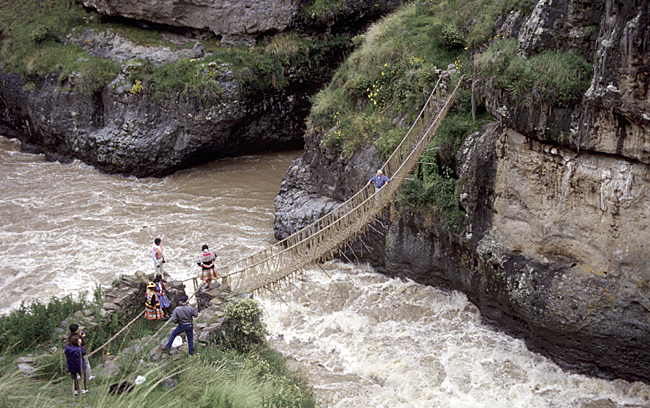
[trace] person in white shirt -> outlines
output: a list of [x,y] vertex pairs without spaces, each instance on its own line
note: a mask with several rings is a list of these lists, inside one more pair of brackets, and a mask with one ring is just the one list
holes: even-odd
[[153,246],[151,250],[151,256],[153,260],[154,264],[154,276],[159,274],[164,276],[163,271],[163,267],[165,262],[165,258],[162,247],[160,238],[155,238]]

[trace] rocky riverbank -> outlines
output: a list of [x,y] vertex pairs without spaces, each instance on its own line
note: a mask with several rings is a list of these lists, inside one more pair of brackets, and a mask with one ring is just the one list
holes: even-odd
[[[539,1],[533,11],[524,17],[517,13],[497,22],[497,34],[516,39],[521,55],[534,56],[543,49],[569,49],[595,61],[591,85],[578,103],[563,107],[556,101],[513,99],[493,81],[477,80],[474,86],[488,110],[498,121],[467,137],[455,157],[456,199],[465,216],[457,231],[450,231],[444,221],[405,203],[391,208],[371,228],[363,244],[357,242],[345,256],[370,263],[384,273],[463,291],[479,307],[484,320],[526,341],[531,349],[545,353],[566,369],[603,377],[650,381],[650,277],[646,260],[648,223],[647,194],[650,186],[645,135],[650,134],[648,79],[648,1],[630,7],[610,0],[600,8],[574,1]],[[276,205],[276,236],[282,237],[341,202],[360,187],[381,162],[373,145],[348,158],[322,146],[323,133],[308,132],[304,156],[287,172]],[[595,36],[590,44],[587,33]]]
[[[77,311],[72,318],[62,321],[59,327],[54,330],[62,349],[68,339],[68,328],[71,323],[79,324],[79,330],[84,331],[91,337],[94,331],[111,327],[117,330],[130,323],[143,309],[146,287],[150,277],[142,275],[124,275],[114,281],[111,286],[105,289],[103,299],[99,302],[90,302],[86,309]],[[194,303],[200,315],[195,319],[194,330],[195,345],[200,344],[207,348],[218,346],[215,342],[220,337],[222,340],[230,322],[226,315],[228,304],[250,298],[248,294],[232,293],[229,286],[215,283],[212,290],[200,290],[197,294]],[[121,366],[132,358],[135,353],[146,351],[149,362],[171,359],[176,360],[187,354],[188,346],[185,332],[180,336],[183,341],[181,345],[173,347],[169,354],[162,349],[176,325],[172,323],[166,324],[166,329],[159,330],[167,321],[162,319],[157,325],[156,338],[151,334],[133,342],[116,354],[112,355],[105,350],[100,352],[102,363],[93,367],[93,375],[103,380],[119,376],[121,372]],[[58,351],[58,347],[53,347],[38,355],[32,354],[15,359],[18,370],[27,375],[36,374],[39,369],[50,356]],[[181,296],[186,295],[184,282],[178,281],[171,281],[166,284],[172,310],[176,307]],[[102,344],[94,344],[97,348]]]

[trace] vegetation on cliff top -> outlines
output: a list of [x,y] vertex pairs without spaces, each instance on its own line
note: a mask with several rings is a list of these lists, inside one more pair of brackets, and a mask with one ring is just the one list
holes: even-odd
[[[160,32],[143,29],[134,24],[104,16],[83,7],[72,0],[27,0],[23,2],[4,1],[0,3],[0,56],[4,73],[20,73],[26,81],[26,90],[33,90],[39,77],[48,74],[58,75],[62,90],[69,90],[70,86],[86,95],[96,92],[114,79],[120,71],[119,63],[95,57],[86,52],[81,45],[72,43],[68,38],[75,28],[91,29],[101,33],[110,30],[137,44],[153,46],[167,46],[174,50],[184,46],[161,40]],[[201,41],[209,55],[200,59],[183,59],[179,62],[157,66],[150,62],[143,63],[140,69],[132,70],[129,80],[138,92],[149,92],[163,98],[183,93],[199,96],[206,102],[217,101],[222,93],[217,80],[221,72],[206,67],[209,63],[226,64],[240,84],[245,95],[253,99],[261,94],[281,91],[297,78],[302,78],[306,84],[318,83],[329,76],[330,65],[321,63],[324,58],[340,60],[350,45],[343,37],[331,36],[317,41],[290,33],[264,39],[255,47],[222,48],[217,38]]]
[[[324,146],[349,156],[373,142],[381,157],[386,159],[407,132],[408,126],[417,115],[437,80],[436,69],[450,67],[462,74],[476,74],[516,102],[530,100],[552,106],[567,106],[576,103],[589,85],[591,66],[584,57],[578,54],[559,50],[545,50],[526,59],[518,55],[516,39],[508,39],[507,34],[495,35],[497,19],[507,17],[511,11],[518,10],[522,16],[529,14],[536,4],[536,0],[416,0],[377,22],[363,35],[356,38],[357,49],[348,57],[327,87],[314,97],[308,124],[315,132],[321,134]],[[407,182],[396,202],[411,205],[444,220],[443,226],[452,231],[457,229],[464,215],[457,204],[456,193],[455,155],[467,136],[492,118],[479,103],[476,121],[471,117],[471,93],[464,89],[457,103],[447,116],[431,145],[421,159],[421,164],[414,173],[414,180]]]
[[[152,360],[149,353],[167,335],[168,331],[155,338],[145,347],[141,346],[151,333],[150,322],[143,319],[114,341],[108,350],[91,358],[91,365],[97,378],[88,382],[89,393],[81,396],[79,402],[88,407],[170,407],[223,408],[227,407],[292,408],[313,408],[315,404],[305,383],[289,370],[283,357],[267,345],[264,339],[265,328],[259,319],[260,307],[253,299],[245,299],[228,306],[226,313],[228,327],[217,340],[218,346],[207,348],[195,342],[196,355],[178,354],[181,359]],[[36,303],[25,305],[5,316],[0,316],[0,407],[66,407],[73,402],[70,377],[67,372],[61,337],[67,337],[67,321],[76,321],[72,314],[89,306],[83,296],[76,300],[68,296],[61,299],[53,299],[47,304]],[[108,336],[119,329],[115,323],[105,327],[99,326],[88,331],[87,349],[90,351],[102,344]],[[147,382],[135,387],[132,392],[116,395],[109,395],[110,385],[126,381],[133,382],[137,375],[145,377]],[[29,353],[38,363],[34,376],[25,376],[17,368],[16,358]],[[119,367],[120,373],[114,376],[98,376],[98,365],[108,357]],[[165,386],[171,379],[176,383],[174,387]]]

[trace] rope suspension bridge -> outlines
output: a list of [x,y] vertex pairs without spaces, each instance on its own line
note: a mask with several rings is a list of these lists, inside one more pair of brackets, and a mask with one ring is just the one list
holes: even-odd
[[[270,290],[293,276],[306,266],[313,263],[331,259],[339,248],[363,233],[365,229],[393,199],[409,174],[418,162],[420,157],[432,139],[456,98],[464,77],[461,77],[453,92],[448,95],[444,103],[436,96],[441,97],[441,77],[437,82],[426,103],[408,133],[381,169],[391,181],[379,190],[370,185],[366,185],[357,193],[331,212],[272,246],[240,260],[217,269],[218,277],[230,280],[233,290],[252,293],[262,290]],[[143,315],[143,311],[104,344],[89,354],[89,357],[103,349]],[[198,278],[191,278],[194,284],[194,292],[190,299],[197,294],[204,284],[198,285]],[[167,321],[145,344],[155,338],[171,321]]]
[[381,170],[392,181],[376,191],[373,186],[367,185],[354,195],[331,212],[269,248],[217,269],[218,276],[229,280],[234,290],[253,293],[260,290],[271,290],[277,285],[290,278],[307,265],[333,258],[335,252],[343,245],[351,241],[364,231],[370,222],[375,219],[392,200],[432,139],[456,98],[464,77],[461,77],[453,92],[448,95],[444,103],[435,96],[440,96],[441,77],[437,83],[420,113],[407,134]]

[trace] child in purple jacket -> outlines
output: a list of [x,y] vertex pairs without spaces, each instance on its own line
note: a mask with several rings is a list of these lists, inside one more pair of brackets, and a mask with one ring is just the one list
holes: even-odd
[[83,387],[82,394],[88,393],[86,382],[86,369],[85,362],[83,358],[85,351],[81,344],[81,339],[77,334],[69,336],[68,344],[65,348],[64,352],[66,356],[67,364],[67,369],[73,379],[74,387],[74,397],[78,396],[79,392],[79,383],[77,377],[79,373],[83,380]]

